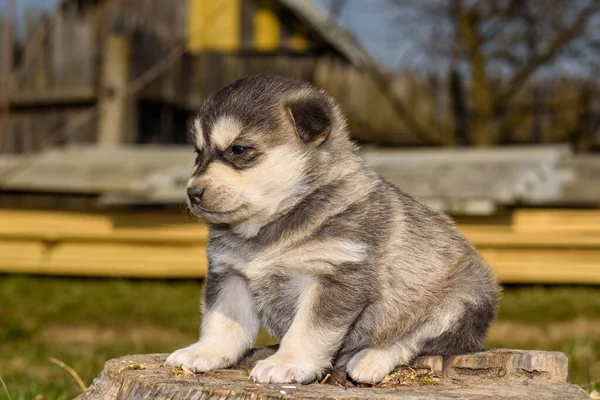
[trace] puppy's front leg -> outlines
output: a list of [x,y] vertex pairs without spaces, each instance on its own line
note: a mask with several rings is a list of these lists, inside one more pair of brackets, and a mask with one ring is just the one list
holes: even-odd
[[320,377],[326,369],[330,367],[332,358],[340,346],[347,331],[361,309],[356,311],[340,310],[338,314],[331,305],[333,298],[337,297],[336,289],[326,288],[315,280],[308,285],[301,296],[297,312],[289,329],[282,339],[278,351],[269,358],[257,362],[251,373],[251,378],[256,381],[266,383],[309,383]]
[[166,363],[173,366],[179,366],[183,365],[195,372],[203,372],[227,367],[238,361],[241,357],[253,344],[256,338],[260,325],[253,297],[249,291],[247,284],[241,277],[234,275],[224,275],[212,274],[207,281],[205,289],[205,308],[203,316],[199,341],[192,345],[174,352],[167,359]]

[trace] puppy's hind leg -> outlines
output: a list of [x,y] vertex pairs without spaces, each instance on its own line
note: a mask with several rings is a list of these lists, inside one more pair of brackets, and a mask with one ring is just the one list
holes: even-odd
[[205,308],[201,328],[200,338],[198,342],[187,347],[176,351],[168,357],[166,363],[173,366],[179,366],[183,365],[195,372],[203,372],[227,367],[238,361],[245,352],[253,345],[259,329],[260,323],[252,296],[244,279],[235,275],[225,275],[213,274],[208,277],[205,289]]
[[463,314],[464,307],[460,305],[451,305],[432,313],[424,323],[418,325],[390,346],[377,348],[373,347],[364,349],[355,354],[347,363],[346,368],[349,375],[354,381],[364,383],[375,383],[379,382],[399,365],[407,364],[422,353],[423,346],[431,340],[439,337],[452,330],[456,324],[456,320]]
[[409,335],[390,346],[378,348],[367,348],[360,351],[352,357],[346,366],[347,373],[354,381],[364,383],[375,383],[379,382],[387,375],[394,370],[396,366],[408,363],[418,355],[419,351],[418,345],[413,338]]
[[476,304],[470,303],[466,305],[465,310],[461,317],[457,319],[454,325],[439,336],[431,338],[423,343],[421,353],[425,355],[441,355],[446,356],[458,354],[463,354],[480,351],[483,349],[484,342],[490,322],[493,318],[495,311],[495,304],[496,300],[493,298],[483,298]]

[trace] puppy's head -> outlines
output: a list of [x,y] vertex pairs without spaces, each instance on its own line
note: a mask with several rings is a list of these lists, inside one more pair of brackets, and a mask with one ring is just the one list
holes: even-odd
[[252,222],[255,231],[291,199],[297,199],[315,184],[336,153],[349,146],[344,120],[337,106],[329,96],[305,82],[277,76],[257,75],[239,80],[226,87],[205,101],[197,118],[194,122],[193,138],[197,155],[191,178],[188,183],[188,205],[193,213],[212,223],[236,225]]

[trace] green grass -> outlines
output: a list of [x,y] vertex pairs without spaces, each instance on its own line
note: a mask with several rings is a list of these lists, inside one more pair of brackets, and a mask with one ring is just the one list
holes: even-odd
[[[106,360],[128,354],[143,353],[168,352],[196,341],[200,317],[198,311],[201,282],[195,281],[146,281],[75,279],[14,276],[0,276],[0,375],[8,386],[12,399],[29,399],[41,394],[47,399],[71,399],[80,392],[77,383],[62,369],[47,360],[54,357],[73,367],[89,386]],[[572,381],[585,386],[588,381],[600,379],[600,288],[588,287],[510,287],[505,289],[497,321],[490,334],[489,347],[531,348],[563,351],[569,355]],[[7,398],[0,387],[0,399]],[[269,339],[263,335],[262,342]]]

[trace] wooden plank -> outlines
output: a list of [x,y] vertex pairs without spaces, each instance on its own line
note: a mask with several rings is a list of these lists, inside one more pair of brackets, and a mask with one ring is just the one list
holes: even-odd
[[[38,49],[26,74],[26,86],[35,91],[43,91],[48,90],[49,86],[48,50],[48,43],[47,38],[45,38]],[[34,38],[39,24],[48,24],[37,11],[27,8],[25,11],[25,30],[26,36],[25,43],[30,43]]]
[[[51,212],[33,212],[29,211],[12,213],[0,210],[0,238],[36,238],[40,240],[103,241],[151,241],[188,242],[206,241],[208,233],[206,227],[199,222],[189,221],[185,223],[185,216],[176,214],[171,216],[151,213],[111,214],[106,215],[70,214]],[[600,235],[576,232],[567,235],[560,232],[513,232],[509,228],[493,226],[481,227],[459,226],[459,230],[474,244],[481,249],[489,248],[506,249],[532,248],[545,249],[600,249]],[[147,226],[138,226],[145,220],[149,221]]]
[[[176,212],[154,211],[136,211],[92,213],[10,210],[0,210],[0,271],[10,272],[92,276],[122,276],[168,278],[200,277],[207,272],[198,268],[207,264],[205,252],[208,236],[207,227]],[[462,225],[458,228],[478,247],[482,255],[494,269],[500,280],[505,283],[588,284],[600,284],[600,234],[574,231],[568,234],[564,232],[514,231],[508,226],[496,225]]]
[[89,104],[95,102],[95,91],[93,87],[82,87],[80,88],[74,88],[63,90],[31,91],[19,91],[14,93],[11,97],[11,107],[27,107],[54,106],[80,104]]
[[561,248],[565,249],[572,248],[600,248],[600,232],[589,232],[573,231],[568,234],[562,231],[515,231],[508,227],[489,226],[485,227],[464,226],[457,226],[461,232],[473,243],[480,248],[485,248],[489,247],[498,248],[539,248],[550,249]]
[[592,231],[600,232],[600,210],[596,209],[581,210],[565,209],[524,209],[520,210],[516,210],[513,215],[513,223],[514,229],[518,231],[545,230],[568,232],[577,231],[585,232]]
[[[153,278],[197,278],[205,276],[207,261],[205,253],[205,245],[186,244],[179,240],[175,242],[149,243],[123,241],[119,242],[82,241],[46,243],[25,239],[12,241],[0,240],[0,271],[5,272],[84,276],[119,276]],[[493,249],[481,249],[482,256],[490,263],[501,282],[506,283],[581,284],[600,284],[600,250],[574,251],[517,250]]]
[[73,44],[76,33],[75,27],[79,16],[79,11],[76,3],[73,2],[69,4],[66,4],[62,11],[65,17],[64,20],[64,25],[61,32],[62,36],[59,40],[63,40],[66,44],[63,48],[62,56],[64,57],[63,71],[61,72],[63,83],[66,87],[72,87],[77,85],[77,70],[79,67],[77,63],[77,57],[81,50],[73,45]]
[[206,250],[204,246],[158,246],[154,244],[69,243],[60,243],[49,246],[43,246],[36,242],[24,241],[14,243],[0,241],[0,271],[11,273],[44,274],[75,276],[119,277],[154,278],[201,278],[206,276],[207,268]]
[[100,112],[98,118],[98,144],[112,146],[120,144],[124,142],[126,137],[127,110],[128,98],[126,91],[127,84],[129,79],[128,75],[129,67],[129,40],[125,35],[113,33],[107,39],[102,69],[101,86],[99,96],[99,106]]
[[0,272],[28,273],[33,270],[37,269],[43,264],[44,260],[46,246],[43,243],[34,241],[5,241],[0,238]]
[[63,233],[59,234],[49,233],[28,233],[22,232],[12,233],[4,233],[0,232],[0,241],[8,242],[21,241],[27,241],[38,242],[50,245],[61,242],[78,243],[113,243],[136,244],[152,244],[176,246],[189,245],[206,245],[208,239],[200,232],[191,232],[187,233],[175,232],[125,232],[118,231],[110,233],[97,233],[93,232],[79,233]]
[[97,52],[94,28],[92,21],[92,16],[86,12],[83,16],[77,18],[73,24],[73,29],[75,34],[71,41],[72,46],[78,50],[74,57],[77,67],[73,72],[75,76],[77,86],[91,86],[95,84],[95,69]]
[[42,241],[62,240],[81,241],[136,241],[155,242],[159,241],[205,243],[208,237],[208,231],[204,225],[193,220],[186,220],[184,215],[175,213],[129,212],[117,212],[102,214],[41,211],[0,210],[0,239],[30,238]]
[[[7,233],[28,232],[32,230],[39,232],[66,233],[89,232],[112,232],[118,228],[122,231],[129,229],[133,232],[146,229],[150,232],[160,232],[164,230],[186,232],[201,232],[206,235],[206,228],[193,218],[178,211],[108,211],[103,213],[5,209],[0,209],[0,232]],[[515,229],[507,225],[487,225],[468,223],[458,225],[459,230],[471,241],[481,246],[522,247],[540,246],[545,247],[589,247],[600,246],[600,234],[597,230],[599,226],[593,223],[594,219],[600,217],[600,212],[596,210],[562,210],[548,214],[544,210],[540,213],[553,218],[549,220],[542,220],[541,229]],[[570,231],[567,236],[560,229]],[[576,231],[576,227],[582,228]]]
[[76,274],[78,270],[89,276],[131,276],[148,278],[152,277],[191,278],[205,277],[207,272],[206,247],[180,247],[132,244],[95,244],[66,243],[57,247],[50,257],[46,266],[48,271],[59,274]]
[[111,224],[109,219],[101,215],[57,212],[20,210],[0,210],[0,232],[5,234],[25,232],[50,233],[54,232],[58,234],[68,232],[80,232],[87,231],[106,232],[111,229]]
[[485,260],[492,266],[500,281],[506,283],[583,284],[600,284],[600,249],[592,250],[554,250],[526,249],[512,250],[487,248],[480,251]]
[[49,39],[51,66],[51,78],[54,88],[62,88],[66,86],[66,71],[67,66],[66,53],[66,48],[69,42],[64,40],[64,33],[66,29],[67,17],[62,11],[55,14],[55,21],[49,34]]

